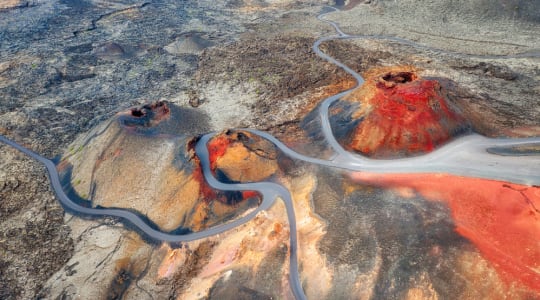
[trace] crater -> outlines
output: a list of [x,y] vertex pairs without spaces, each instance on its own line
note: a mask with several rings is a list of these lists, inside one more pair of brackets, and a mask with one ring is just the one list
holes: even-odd
[[410,82],[417,79],[417,75],[411,72],[400,72],[394,73],[390,72],[382,76],[382,79],[387,82],[396,83],[403,83]]

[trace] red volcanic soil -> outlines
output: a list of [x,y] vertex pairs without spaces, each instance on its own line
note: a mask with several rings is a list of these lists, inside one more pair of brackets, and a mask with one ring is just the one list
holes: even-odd
[[364,74],[366,81],[360,88],[349,95],[344,100],[352,102],[360,102],[360,109],[353,114],[353,119],[361,119],[358,125],[349,136],[346,147],[350,149],[371,157],[385,158],[400,155],[410,156],[428,152],[459,134],[469,127],[468,123],[449,102],[446,93],[437,80],[424,79],[418,76],[416,69],[409,66],[374,68]]
[[526,186],[497,181],[448,175],[432,174],[378,174],[359,172],[351,175],[353,180],[378,186],[396,188],[411,188],[427,199],[433,201],[444,201],[450,208],[457,232],[468,239],[475,245],[485,258],[491,261],[503,280],[509,283],[518,280],[535,291],[540,292],[540,186]]
[[226,135],[218,135],[210,140],[207,145],[208,151],[209,151],[209,155],[210,165],[212,170],[215,171],[216,167],[216,163],[218,158],[223,156],[227,150],[228,146],[232,143],[231,139]]

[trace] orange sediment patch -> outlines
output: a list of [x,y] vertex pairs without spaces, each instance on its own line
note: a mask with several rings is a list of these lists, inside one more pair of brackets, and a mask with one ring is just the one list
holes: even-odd
[[172,249],[168,247],[167,252],[158,269],[158,278],[169,278],[173,276],[177,270],[185,261],[186,257],[185,250],[181,249]]
[[397,188],[407,187],[413,189],[428,200],[446,202],[450,208],[457,232],[468,239],[476,246],[483,256],[491,262],[503,280],[508,283],[520,282],[535,291],[540,293],[540,186],[526,186],[498,181],[439,174],[379,174],[359,172],[350,175],[353,180],[384,187]]
[[0,9],[7,9],[17,7],[23,4],[21,2],[20,0],[2,0],[0,3]]
[[254,145],[249,145],[254,149],[250,149],[240,142],[233,142],[227,149],[227,150],[223,156],[217,158],[214,168],[220,171],[227,176],[227,178],[233,181],[244,182],[255,182],[264,180],[276,173],[278,169],[278,165],[275,157],[275,153],[274,149],[263,150]]

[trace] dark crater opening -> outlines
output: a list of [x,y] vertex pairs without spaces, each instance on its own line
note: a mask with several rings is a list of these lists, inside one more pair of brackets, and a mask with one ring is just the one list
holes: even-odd
[[403,83],[410,82],[416,79],[416,75],[414,73],[410,72],[400,72],[396,73],[389,73],[383,76],[382,78],[384,81],[396,83]]
[[146,104],[141,107],[133,108],[132,107],[131,112],[132,116],[137,117],[141,117],[145,116],[150,113],[150,117],[154,115],[151,113],[155,113],[160,114],[164,116],[168,114],[169,114],[170,110],[166,102],[164,101],[157,101],[150,104]]
[[135,108],[131,110],[131,112],[132,116],[137,117],[141,117],[145,115],[145,113],[141,110],[137,108]]

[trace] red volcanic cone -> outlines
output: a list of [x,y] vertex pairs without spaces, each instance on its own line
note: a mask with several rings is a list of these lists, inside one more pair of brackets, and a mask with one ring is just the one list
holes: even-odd
[[[207,145],[209,155],[210,167],[216,177],[223,182],[255,182],[264,180],[276,174],[278,170],[277,153],[274,145],[268,141],[252,134],[244,131],[227,130],[217,135],[210,140]],[[201,191],[205,199],[212,199],[216,198],[220,201],[229,204],[234,204],[245,199],[259,197],[259,193],[252,191],[244,191],[240,194],[228,193],[221,193],[224,195],[218,195],[215,190],[209,187],[204,179],[200,165],[194,172],[195,176],[201,184],[202,188]]]
[[365,74],[366,82],[358,89],[344,99],[350,102],[360,102],[360,109],[353,114],[353,119],[362,119],[349,135],[346,147],[366,155],[380,158],[401,155],[409,156],[428,152],[462,132],[469,127],[468,123],[449,102],[445,91],[436,80],[423,79],[417,75],[416,69],[410,66],[401,66],[397,67],[384,67],[372,69]]

